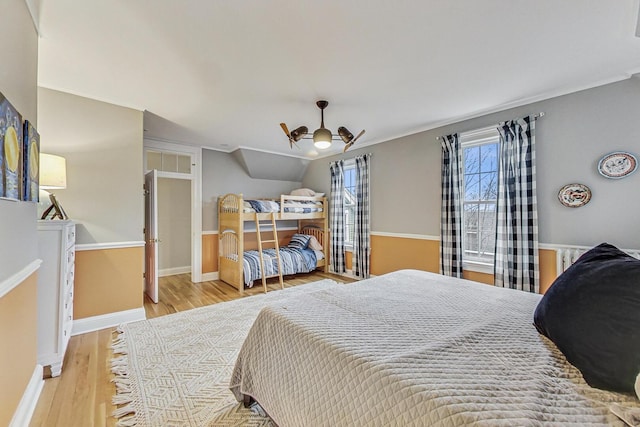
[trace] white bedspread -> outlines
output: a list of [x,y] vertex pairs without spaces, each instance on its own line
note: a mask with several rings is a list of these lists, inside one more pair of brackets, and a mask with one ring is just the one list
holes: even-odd
[[240,352],[231,381],[231,389],[240,401],[244,393],[254,397],[279,426],[440,426],[491,425],[512,426],[583,425],[623,425],[608,409],[609,402],[617,402],[625,406],[640,407],[635,396],[606,392],[589,387],[551,342],[537,333],[531,319],[541,296],[412,270],[404,270],[364,281],[303,295],[263,309],[254,324]]

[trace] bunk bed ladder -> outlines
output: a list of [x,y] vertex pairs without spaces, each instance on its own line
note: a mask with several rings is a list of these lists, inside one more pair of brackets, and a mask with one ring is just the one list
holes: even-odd
[[[272,226],[273,240],[262,240],[260,228],[261,221],[269,221],[267,220],[260,220],[259,215],[256,214],[256,233],[258,245],[258,251],[260,255],[260,263],[262,274],[262,283],[265,294],[267,291],[266,278],[278,277],[281,289],[284,289],[282,270],[282,266],[279,247],[276,224],[275,213],[272,213],[270,221]],[[263,251],[263,243],[274,244],[277,262],[277,274],[268,276],[265,273],[265,265]]]

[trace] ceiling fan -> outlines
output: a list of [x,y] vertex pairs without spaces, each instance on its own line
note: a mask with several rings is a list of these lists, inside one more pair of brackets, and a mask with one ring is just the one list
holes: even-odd
[[332,132],[324,127],[324,110],[328,105],[328,101],[324,100],[320,100],[315,103],[321,110],[321,126],[311,134],[306,126],[301,126],[289,132],[288,128],[284,122],[279,124],[289,139],[289,143],[291,148],[295,145],[299,148],[296,143],[302,139],[313,139],[315,146],[319,149],[326,149],[330,147],[333,140],[342,140],[345,144],[343,152],[345,152],[366,132],[363,130],[355,137],[350,131],[343,126],[339,127],[336,134],[332,134]]

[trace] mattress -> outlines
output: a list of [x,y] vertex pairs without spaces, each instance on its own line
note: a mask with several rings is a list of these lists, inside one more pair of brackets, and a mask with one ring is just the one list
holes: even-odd
[[280,427],[310,425],[353,426],[469,426],[624,425],[608,410],[611,403],[638,408],[640,404],[635,396],[603,391],[588,386],[577,369],[570,365],[552,342],[536,332],[531,319],[541,296],[413,270],[405,270],[347,285],[340,285],[283,301],[261,310],[238,356],[229,387],[240,402],[245,395],[252,396]]

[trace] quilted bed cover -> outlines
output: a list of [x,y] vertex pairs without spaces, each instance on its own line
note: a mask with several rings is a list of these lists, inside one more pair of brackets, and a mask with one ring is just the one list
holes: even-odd
[[245,394],[252,396],[279,426],[460,426],[477,425],[522,426],[573,425],[624,425],[609,410],[610,403],[616,402],[625,407],[640,407],[636,396],[602,391],[588,386],[577,369],[570,365],[552,342],[537,333],[532,323],[532,315],[541,296],[413,270],[404,270],[348,285],[337,285],[267,307],[259,314],[239,354],[229,387],[240,402]]

